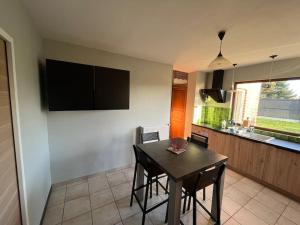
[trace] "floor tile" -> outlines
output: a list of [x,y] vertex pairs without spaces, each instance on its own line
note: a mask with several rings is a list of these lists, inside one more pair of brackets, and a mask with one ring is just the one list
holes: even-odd
[[125,174],[127,180],[130,182],[134,181],[133,180],[134,174],[134,168],[128,168],[121,171]]
[[233,217],[237,222],[243,225],[267,225],[267,223],[266,223],[262,220],[256,216],[248,210],[244,208],[243,208],[237,212]]
[[261,191],[264,187],[264,186],[248,178],[245,177],[243,178],[239,181],[245,184],[251,188],[256,190]]
[[244,205],[252,198],[250,196],[244,193],[235,187],[233,186],[231,186],[231,187],[225,190],[223,194],[239,204],[243,206]]
[[[209,220],[198,211],[197,212],[197,225],[212,225],[214,224],[212,220]],[[186,225],[192,225],[193,223],[193,215],[192,211],[186,214],[181,217],[182,222]]]
[[51,192],[51,194],[49,198],[48,205],[48,207],[50,207],[63,204],[65,200],[66,190],[65,188]]
[[106,177],[104,173],[103,175],[90,177],[88,178],[89,190],[90,193],[95,193],[95,192],[104,190],[109,188],[109,185]]
[[228,175],[226,176],[225,177],[224,182],[229,184],[233,184],[239,181],[240,179],[237,178],[229,175]]
[[285,204],[280,201],[276,200],[276,199],[271,197],[271,196],[266,194],[262,192],[261,192],[257,194],[254,199],[258,201],[262,204],[270,208],[274,211],[280,214],[283,212],[286,207],[286,204]]
[[91,209],[90,205],[90,201],[89,196],[84,197],[73,200],[65,202],[64,215],[63,219],[64,221],[78,216],[85,213],[89,212]]
[[116,203],[112,203],[92,211],[93,223],[93,225],[113,225],[119,223],[121,220],[118,210],[115,204]]
[[[123,224],[126,225],[141,225],[142,223],[142,213],[137,213],[139,214],[136,214],[132,216],[127,218],[128,219],[123,220]],[[145,223],[145,225],[152,225],[152,223],[148,217],[149,216],[146,216]]]
[[287,218],[283,216],[281,216],[277,222],[276,225],[295,225],[297,224],[293,222]]
[[115,200],[118,200],[127,196],[131,194],[131,187],[129,183],[124,183],[119,185],[118,185],[111,188],[112,191],[114,196]]
[[89,213],[86,213],[71,219],[66,221],[64,221],[62,225],[92,225],[92,219],[91,212],[87,212]]
[[[212,201],[210,199],[206,199],[205,201],[201,199],[198,199],[205,208],[210,211],[211,209]],[[209,217],[209,216],[204,210],[201,206],[197,205],[197,210],[199,210],[202,214],[203,215],[207,217],[208,219]],[[191,204],[191,208],[192,210],[192,206]]]
[[114,198],[110,189],[105,189],[105,190],[91,194],[90,196],[91,204],[92,209],[95,209],[103,206],[110,203],[114,202]]
[[265,187],[262,191],[264,194],[268,195],[273,198],[285,204],[288,204],[291,200],[289,198],[270,189]]
[[289,206],[296,210],[300,212],[300,203],[297,202],[292,200],[289,204]]
[[154,210],[149,213],[148,216],[149,214],[149,219],[150,219],[153,225],[157,225],[164,224],[166,213],[167,208],[167,204],[167,203],[160,206]]
[[240,225],[240,223],[239,223],[235,220],[232,218],[229,219],[229,220],[225,222],[225,225]]
[[221,222],[222,224],[226,222],[231,216],[223,210],[221,210]]
[[119,173],[114,173],[110,175],[107,176],[108,182],[111,187],[113,187],[120,184],[128,182],[126,175],[122,172],[117,172]]
[[242,207],[241,205],[226,196],[223,196],[222,205],[222,209],[227,213],[232,216],[234,214]]
[[114,225],[123,225],[123,223],[121,222],[118,223]]
[[232,185],[232,187],[234,187],[238,189],[242,192],[250,196],[250,197],[254,197],[256,195],[260,192],[260,188],[258,189],[256,189],[250,186],[244,182],[240,181],[238,181],[238,182]]
[[116,203],[117,206],[121,217],[122,219],[123,220],[127,218],[140,212],[141,212],[141,210],[138,204],[135,199],[134,197],[133,199],[133,203],[131,207],[130,204],[130,196],[127,196],[127,197],[117,200]]
[[[131,181],[132,183],[134,168],[130,167],[106,172],[98,173],[53,185],[48,204],[44,220],[42,225],[92,225],[104,224],[115,225],[140,225],[142,213],[135,199],[132,207],[130,207]],[[222,224],[231,225],[263,225],[267,224],[286,225],[300,225],[300,204],[284,196],[249,179],[242,176],[231,170],[226,169],[221,217]],[[154,224],[164,224],[166,209],[166,203],[153,211],[146,216],[146,224],[150,225]],[[156,196],[156,191],[155,184],[153,184],[153,197],[148,199],[148,208],[168,198],[169,197],[159,185],[159,196]],[[211,203],[213,187],[212,185],[206,188],[206,202],[202,198],[202,190],[197,193],[198,200],[209,210],[211,209]],[[197,224],[203,225],[207,225],[212,223],[208,214],[197,204]],[[187,222],[184,224],[192,224],[192,211],[190,210],[180,216]],[[165,185],[167,179],[166,177],[159,180]]]
[[247,204],[246,204],[245,208],[252,212],[255,215],[261,219],[268,224],[275,224],[278,219],[281,216],[279,215],[281,214],[277,213],[264,205],[254,199],[253,199]]
[[[148,195],[147,206],[149,208],[155,205],[156,204],[161,202],[162,201],[164,200],[158,195],[157,197],[157,195],[153,195],[151,199]],[[144,202],[144,201],[141,202],[143,206]]]
[[284,216],[290,220],[298,225],[300,225],[300,212],[297,210],[289,206],[285,209],[285,210],[283,214],[283,216]]
[[238,173],[237,173],[234,171],[227,168],[226,167],[225,173],[226,177],[228,175],[233,177],[239,180],[243,178],[245,176],[243,176]]
[[82,197],[89,195],[88,183],[87,182],[83,182],[85,183],[82,183],[70,186],[67,186],[66,197],[66,201],[67,201]]
[[64,204],[60,204],[62,205],[59,205],[47,208],[44,219],[43,224],[44,225],[53,225],[60,224],[62,222],[62,218],[63,214]]

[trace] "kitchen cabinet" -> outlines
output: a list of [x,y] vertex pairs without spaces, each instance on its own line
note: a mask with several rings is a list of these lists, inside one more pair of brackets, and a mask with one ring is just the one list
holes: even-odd
[[225,140],[223,144],[224,148],[224,152],[220,153],[229,157],[228,160],[228,165],[234,167],[236,167],[237,166],[239,161],[238,161],[240,145],[240,140],[235,138],[236,137],[229,135],[225,135],[224,133],[225,137]]
[[251,167],[251,162],[253,147],[253,142],[244,139],[240,139],[238,138],[234,137],[231,139],[239,139],[239,146],[237,151],[236,152],[235,159],[236,157],[235,164],[231,166],[239,169],[240,171],[245,173],[250,172],[249,170],[252,166]]
[[[266,155],[270,146],[265,144],[260,143],[252,142],[252,147],[250,147],[251,150],[248,161],[248,174],[259,179],[262,179],[263,173],[266,157]],[[247,141],[250,142],[252,141]]]
[[264,181],[282,189],[288,192],[293,193],[298,196],[300,196],[300,178],[299,174],[300,170],[300,155],[292,152],[285,151],[281,151],[271,146],[269,150],[266,155],[266,161],[264,169],[262,178]]
[[289,195],[289,197],[295,197],[300,201],[300,154],[284,150],[271,145],[265,144],[228,134],[223,133],[206,128],[193,125],[192,128],[192,132],[208,137],[208,149],[227,156],[228,158],[227,165],[231,168],[258,181],[275,188],[276,190],[280,190],[284,193]]

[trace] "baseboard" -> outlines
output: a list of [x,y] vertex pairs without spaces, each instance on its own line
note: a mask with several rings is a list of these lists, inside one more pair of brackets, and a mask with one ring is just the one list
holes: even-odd
[[43,210],[42,216],[40,221],[40,225],[44,224],[43,223],[43,222],[45,215],[48,203],[52,189],[52,184],[48,193],[47,199]]

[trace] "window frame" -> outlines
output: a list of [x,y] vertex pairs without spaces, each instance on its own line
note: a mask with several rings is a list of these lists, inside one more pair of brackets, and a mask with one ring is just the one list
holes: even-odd
[[[240,81],[234,82],[234,90],[237,90],[237,85],[239,84],[252,83],[267,82],[272,81],[270,82],[295,80],[300,80],[300,77],[291,77],[289,78],[284,78],[266,79],[256,80],[244,81]],[[274,129],[257,126],[255,126],[253,127],[260,130],[267,131],[282,134],[292,136],[300,137],[300,134],[298,133],[291,132]],[[232,119],[234,115],[235,101],[236,97],[236,93],[234,91],[232,96],[233,98],[231,106],[232,110],[231,111],[231,117]],[[242,124],[237,123],[240,125]]]

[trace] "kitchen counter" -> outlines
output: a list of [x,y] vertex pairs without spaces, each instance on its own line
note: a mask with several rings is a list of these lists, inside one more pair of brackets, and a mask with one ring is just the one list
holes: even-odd
[[221,129],[221,128],[206,124],[197,124],[193,123],[193,125],[202,127],[207,128],[212,130],[230,135],[236,136],[242,138],[253,141],[259,143],[263,143],[265,144],[274,146],[281,149],[294,152],[300,154],[300,144],[298,143],[291,142],[278,139],[275,138],[271,140],[267,141],[256,140],[251,138],[246,137],[240,134],[231,132],[226,129]]

